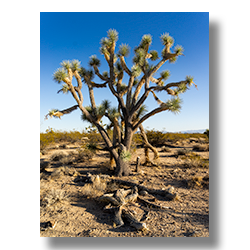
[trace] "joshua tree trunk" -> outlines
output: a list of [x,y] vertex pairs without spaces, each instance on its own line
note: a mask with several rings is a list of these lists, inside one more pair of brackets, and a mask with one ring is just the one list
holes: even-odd
[[115,175],[119,177],[123,176],[127,176],[129,175],[131,171],[128,163],[122,160],[121,157],[118,157],[117,161],[116,159],[116,164]]

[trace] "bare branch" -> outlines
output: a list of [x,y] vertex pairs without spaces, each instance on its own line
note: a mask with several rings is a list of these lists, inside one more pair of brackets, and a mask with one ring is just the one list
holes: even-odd
[[150,117],[156,114],[168,109],[166,106],[163,105],[153,110],[145,115],[137,122],[133,125],[133,131],[136,131],[140,124],[141,124]]

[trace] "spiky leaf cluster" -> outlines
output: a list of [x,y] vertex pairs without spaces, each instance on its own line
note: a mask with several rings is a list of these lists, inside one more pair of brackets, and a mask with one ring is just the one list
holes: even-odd
[[78,71],[80,70],[80,66],[81,62],[78,60],[72,60],[71,64],[71,68],[73,72]]
[[94,65],[98,67],[99,67],[101,63],[100,62],[100,61],[97,57],[96,55],[92,55],[90,58],[89,64],[90,66],[94,66]]
[[118,32],[114,29],[109,29],[107,33],[107,37],[101,39],[101,48],[100,50],[102,54],[109,54],[110,51],[109,50],[116,42],[118,39]]
[[129,55],[130,49],[128,45],[126,44],[121,44],[119,47],[118,56],[124,56],[125,57]]
[[162,34],[160,38],[161,38],[162,43],[165,47],[167,45],[171,47],[174,43],[174,39],[168,34],[170,33],[166,33]]
[[64,70],[67,70],[71,69],[73,72],[81,70],[80,69],[80,64],[82,63],[78,60],[75,59],[71,61],[67,60],[64,60],[61,64],[61,65]]
[[166,71],[162,71],[160,74],[160,75],[163,80],[167,80],[170,76],[170,71],[168,70],[164,70]]
[[186,76],[186,80],[189,87],[191,87],[191,86],[193,82],[194,77],[190,76]]
[[91,80],[93,80],[94,76],[94,74],[93,70],[86,70],[85,68],[81,67],[80,71],[79,69],[79,74],[83,79],[84,83],[85,82],[85,78],[83,77],[87,77]]
[[107,36],[109,40],[111,43],[115,43],[118,39],[118,32],[114,29],[109,29],[107,33]]
[[149,58],[153,61],[157,60],[159,57],[158,56],[158,52],[155,50],[153,50],[148,53],[152,56]]
[[150,46],[152,42],[152,36],[150,34],[146,34],[145,36],[144,34],[140,43],[139,47],[142,48],[146,49],[146,47]]
[[138,65],[133,65],[131,69],[131,72],[134,77],[139,77],[142,71],[140,66]]
[[147,109],[146,105],[142,105],[138,111],[136,112],[135,116],[135,120],[137,120],[143,116],[144,115],[145,115],[148,110]]
[[183,93],[186,92],[187,88],[188,89],[186,84],[184,83],[182,84],[176,88],[174,89],[175,93],[175,95],[178,95]]
[[130,152],[126,150],[123,150],[120,155],[120,158],[125,162],[127,162],[131,160],[131,156],[132,156]]
[[181,100],[179,97],[174,97],[176,98],[172,98],[169,100],[164,104],[163,103],[164,107],[165,107],[170,111],[177,114],[178,113],[180,112],[181,106],[182,101]]
[[144,49],[140,48],[139,47],[136,51],[136,53],[133,59],[133,61],[134,63],[139,65],[142,66],[144,65],[145,61],[146,53]]
[[174,50],[175,53],[179,56],[179,55],[183,55],[184,49],[181,45],[177,45]]
[[70,89],[68,85],[67,84],[63,84],[62,87],[63,88],[59,91],[61,91],[65,94],[68,93],[69,89]]
[[60,83],[65,80],[65,78],[69,77],[68,76],[68,73],[67,72],[64,68],[60,68],[56,70],[53,75],[53,80],[57,82],[58,83]]

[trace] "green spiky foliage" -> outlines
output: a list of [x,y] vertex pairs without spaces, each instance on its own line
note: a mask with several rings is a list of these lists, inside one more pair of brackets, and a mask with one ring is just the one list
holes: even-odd
[[145,62],[146,53],[144,49],[140,48],[139,48],[135,51],[136,53],[133,59],[133,61],[134,63],[140,65],[138,66],[143,66]]
[[164,104],[163,105],[170,111],[176,114],[178,114],[180,112],[181,108],[181,105],[182,101],[178,96],[173,98],[172,98],[169,100]]
[[187,88],[188,89],[186,84],[184,83],[182,84],[176,88],[174,89],[175,93],[175,95],[178,95],[183,93],[186,92]]
[[98,59],[96,55],[92,55],[90,58],[89,64],[90,66],[94,66],[94,65],[98,67],[100,67],[101,64],[99,59]]
[[134,77],[139,77],[142,72],[141,67],[138,65],[133,65],[131,69],[131,72]]
[[102,38],[100,44],[101,42],[101,47],[102,45],[101,50],[101,52],[104,53],[102,54],[107,53],[107,48],[109,48],[112,44],[112,42],[106,37],[104,38]]
[[170,76],[170,71],[169,70],[165,70],[161,72],[160,75],[163,80],[167,80]]
[[177,61],[177,57],[174,57],[169,59],[169,63],[175,63]]
[[122,72],[123,72],[123,69],[120,62],[118,60],[115,65],[114,70],[115,74],[117,75]]
[[56,70],[53,75],[53,80],[57,82],[58,83],[60,83],[65,80],[65,78],[69,77],[68,76],[68,73],[67,72],[64,68],[60,68]]
[[94,76],[94,74],[93,70],[86,70],[85,68],[81,67],[79,71],[79,75],[83,78],[84,83],[85,81],[84,76],[88,77],[90,80],[93,80]]
[[168,34],[170,33],[165,33],[163,34],[162,34],[160,38],[161,38],[162,43],[164,46],[169,45],[170,47],[173,46],[174,42],[174,39]]
[[62,84],[62,88],[56,93],[64,92],[62,93],[67,94],[68,93],[70,88],[69,87],[67,84]]
[[111,102],[108,100],[103,100],[101,104],[104,108],[106,110],[108,110],[111,106]]
[[71,67],[71,62],[68,60],[64,60],[61,64],[61,65],[65,70],[69,70]]
[[159,57],[158,56],[158,52],[155,50],[153,50],[148,53],[151,55],[150,60],[154,61],[158,59]]
[[179,56],[179,55],[183,55],[184,49],[182,46],[178,45],[174,48],[174,52]]
[[151,45],[152,41],[152,36],[150,34],[146,34],[145,36],[144,34],[140,43],[139,47],[145,49],[149,49],[147,48]]
[[131,156],[132,156],[130,152],[126,150],[123,150],[120,154],[121,159],[125,162],[127,162],[131,160]]
[[109,29],[107,33],[107,36],[109,40],[111,43],[115,43],[118,39],[118,32],[114,29]]
[[135,120],[137,120],[147,113],[148,110],[147,109],[146,105],[142,105],[138,111],[136,112],[135,116]]
[[73,72],[78,71],[80,70],[81,66],[80,67],[81,62],[78,60],[72,60],[71,64],[71,68]]
[[190,76],[186,76],[186,80],[188,83],[188,85],[190,88],[193,83],[193,81],[194,77]]
[[97,144],[93,142],[89,142],[91,143],[87,143],[85,146],[86,149],[94,153],[96,153],[96,152],[98,149]]
[[110,108],[107,110],[109,115],[112,120],[115,118],[121,117],[120,116],[120,114],[118,110],[116,109],[118,108],[113,107],[111,108]]
[[50,117],[59,118],[56,116],[54,116],[56,112],[60,111],[57,109],[52,109],[50,110],[49,110],[48,114]]
[[118,56],[124,56],[125,57],[129,55],[130,49],[128,45],[126,44],[121,44],[119,47]]

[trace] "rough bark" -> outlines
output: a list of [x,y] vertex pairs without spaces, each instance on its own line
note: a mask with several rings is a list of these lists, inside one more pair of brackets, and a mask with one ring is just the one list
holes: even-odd
[[[145,223],[141,222],[132,214],[130,210],[124,207],[128,205],[128,203],[136,201],[136,200],[138,196],[138,191],[135,187],[132,191],[131,189],[126,190],[122,189],[118,189],[114,194],[106,194],[101,197],[100,197],[99,201],[109,203],[108,205],[104,207],[104,212],[109,212],[114,214],[113,221],[116,228],[121,226],[124,225],[123,219],[121,218],[125,218],[129,223],[129,224],[137,230],[142,230],[147,229],[147,227]],[[130,192],[134,192],[131,195]]]
[[115,175],[119,177],[124,176],[128,176],[131,172],[130,168],[127,162],[123,161],[119,156],[117,160],[116,159],[116,164]]
[[171,193],[167,190],[162,190],[152,189],[148,188],[143,185],[138,184],[128,181],[117,179],[112,179],[111,182],[113,182],[124,185],[124,186],[137,187],[138,189],[138,191],[146,191],[150,194],[160,195],[169,200],[172,200],[176,198],[177,194],[175,193]]

